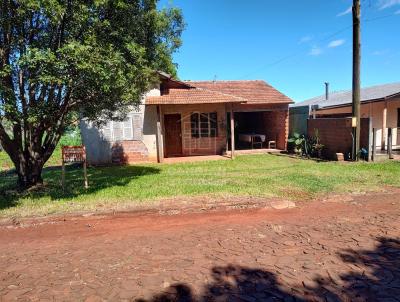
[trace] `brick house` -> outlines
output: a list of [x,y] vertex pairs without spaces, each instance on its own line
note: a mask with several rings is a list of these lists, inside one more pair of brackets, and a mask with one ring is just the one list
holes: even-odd
[[263,81],[180,81],[173,79],[167,74],[159,73],[160,82],[144,96],[142,103],[136,110],[132,110],[125,121],[121,122],[110,121],[100,129],[96,128],[92,123],[82,120],[80,123],[82,138],[87,150],[89,163],[94,164],[123,163],[133,163],[143,161],[155,161],[162,162],[164,158],[171,157],[232,154],[237,150],[265,149],[272,148],[282,150],[286,149],[288,134],[288,110],[292,100]]
[[[352,94],[351,90],[340,91],[330,93],[327,89],[325,94],[290,106],[290,132],[291,136],[295,132],[303,134],[312,134],[314,129],[319,129],[322,143],[331,154],[338,152],[347,153],[351,150],[352,142]],[[400,152],[400,82],[367,87],[361,89],[361,104],[360,108],[361,120],[361,147],[370,151],[370,155],[372,155],[373,138],[375,137],[375,150],[387,150],[389,142],[389,132],[391,139],[391,145],[395,151]]]

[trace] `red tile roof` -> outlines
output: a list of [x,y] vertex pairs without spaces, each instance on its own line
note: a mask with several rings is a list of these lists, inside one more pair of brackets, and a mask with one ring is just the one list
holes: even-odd
[[235,103],[246,102],[246,100],[240,97],[219,92],[215,91],[198,88],[192,88],[190,89],[184,88],[180,89],[169,89],[169,93],[161,96],[148,96],[146,99],[146,104],[149,105],[174,104],[195,104],[218,103]]
[[264,81],[260,80],[251,80],[247,81],[190,81],[184,82],[192,86],[209,90],[216,91],[226,94],[232,95],[246,99],[247,103],[260,104],[271,104],[294,103],[291,99],[274,88],[268,84]]

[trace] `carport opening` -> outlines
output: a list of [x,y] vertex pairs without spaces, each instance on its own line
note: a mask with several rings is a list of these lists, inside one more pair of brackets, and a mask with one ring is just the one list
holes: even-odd
[[[259,111],[255,112],[234,112],[235,124],[235,149],[238,150],[263,149],[269,148],[269,143],[272,142],[276,142],[270,144],[273,148],[277,148],[279,129],[276,128],[276,112],[268,111]],[[228,138],[230,138],[230,123],[228,123]],[[230,139],[228,139],[228,150],[230,150]],[[230,113],[228,113],[227,120],[230,121]]]

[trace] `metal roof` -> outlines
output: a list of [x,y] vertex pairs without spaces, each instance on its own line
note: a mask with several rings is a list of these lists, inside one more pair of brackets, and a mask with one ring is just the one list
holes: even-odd
[[[325,98],[325,94],[317,97],[306,100],[305,101],[293,104],[291,107],[297,107],[304,106],[317,105],[321,108],[346,106],[352,104],[352,90],[342,91],[334,92],[330,93],[328,101]],[[398,83],[393,83],[362,88],[361,91],[361,102],[377,101],[394,96],[400,94],[400,82],[396,82]]]

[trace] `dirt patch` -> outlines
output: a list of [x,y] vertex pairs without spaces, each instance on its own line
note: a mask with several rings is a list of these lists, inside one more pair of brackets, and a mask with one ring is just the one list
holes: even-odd
[[302,201],[293,201],[281,198],[269,198],[246,196],[212,196],[208,195],[188,197],[184,196],[163,199],[146,204],[139,204],[132,206],[126,205],[122,208],[109,210],[101,209],[89,212],[76,212],[44,216],[0,218],[0,227],[8,227],[12,226],[25,227],[32,225],[39,225],[48,223],[52,224],[72,219],[73,220],[88,217],[103,218],[108,217],[154,215],[175,215],[219,212],[235,210],[272,209],[280,210],[293,208],[302,205],[315,203],[332,203],[353,202],[361,197],[374,198],[377,196],[400,194],[400,189],[392,187],[384,187],[381,192],[359,193],[328,194],[320,196],[313,200],[307,198]]
[[66,219],[74,219],[80,217],[95,217],[102,218],[106,216],[120,216],[131,215],[135,216],[155,214],[162,215],[178,215],[194,213],[219,212],[234,210],[265,209],[279,208],[281,209],[294,207],[295,203],[284,199],[272,198],[250,197],[214,196],[202,196],[186,197],[185,196],[172,198],[164,199],[146,204],[142,204],[131,206],[127,206],[118,210],[101,210],[94,212],[68,213],[61,215],[59,214],[42,217],[32,217],[20,218],[16,217],[8,218],[4,218],[0,220],[0,226],[7,226],[11,225],[18,226],[28,226],[32,224],[42,224],[50,222],[64,221]]

